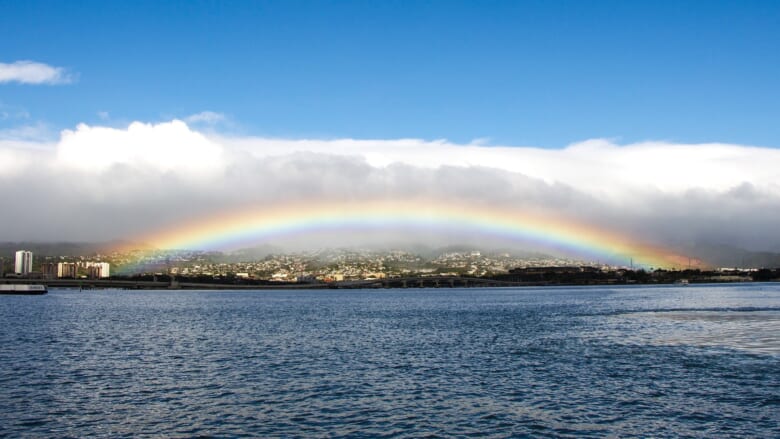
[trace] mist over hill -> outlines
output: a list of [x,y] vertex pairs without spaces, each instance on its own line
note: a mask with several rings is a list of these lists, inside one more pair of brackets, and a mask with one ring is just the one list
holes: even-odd
[[141,250],[150,248],[139,244],[132,244],[122,241],[96,242],[49,242],[21,241],[19,242],[0,242],[0,257],[13,257],[14,253],[19,250],[27,250],[32,251],[35,256],[71,256],[75,257],[88,256],[92,256],[98,254],[108,254],[114,252],[117,248],[132,247]]
[[723,244],[719,245],[714,245],[700,244],[691,247],[688,252],[712,266],[717,267],[769,268],[780,267],[780,252],[758,251],[751,251],[733,246]]

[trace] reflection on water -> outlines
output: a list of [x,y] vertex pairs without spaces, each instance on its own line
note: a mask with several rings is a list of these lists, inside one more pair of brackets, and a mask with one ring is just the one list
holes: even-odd
[[630,334],[627,340],[636,343],[703,346],[744,350],[755,353],[780,354],[780,310],[771,310],[687,311],[639,312],[625,314],[618,317],[633,319],[657,319],[657,321],[644,325],[637,325],[638,331]]

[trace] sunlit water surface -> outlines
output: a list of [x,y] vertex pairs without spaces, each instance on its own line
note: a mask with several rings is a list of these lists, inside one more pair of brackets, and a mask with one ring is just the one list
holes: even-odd
[[0,436],[105,437],[369,436],[428,437],[474,436],[595,437],[780,437],[780,284],[750,284],[725,286],[513,289],[468,289],[216,292],[158,291],[53,291],[41,297],[0,296]]

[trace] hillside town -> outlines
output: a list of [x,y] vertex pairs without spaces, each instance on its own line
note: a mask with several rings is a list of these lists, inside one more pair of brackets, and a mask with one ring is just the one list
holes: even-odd
[[460,248],[428,251],[426,255],[403,250],[328,249],[306,252],[274,252],[266,255],[196,251],[168,251],[138,250],[80,255],[34,255],[30,250],[18,250],[10,257],[0,256],[0,273],[4,279],[30,279],[53,280],[58,279],[91,280],[153,279],[174,282],[178,281],[203,284],[285,285],[290,284],[334,284],[367,281],[379,281],[384,285],[394,285],[393,279],[428,278],[434,279],[471,278],[489,279],[518,284],[580,284],[710,282],[743,282],[761,280],[774,280],[780,277],[778,270],[728,267],[705,270],[691,267],[679,270],[649,269],[627,265],[616,265],[535,254],[518,255],[503,251],[484,251]]
[[518,256],[505,252],[484,252],[476,250],[443,251],[428,257],[402,250],[327,249],[308,252],[276,253],[257,258],[239,257],[219,252],[187,251],[151,251],[141,250],[84,256],[60,255],[34,255],[30,250],[19,250],[11,257],[0,257],[0,273],[6,277],[22,277],[46,279],[65,278],[82,278],[91,279],[140,275],[168,275],[199,278],[221,278],[228,277],[279,282],[364,280],[408,276],[465,276],[478,277],[505,274],[514,269],[529,267],[594,265],[591,262],[540,255],[536,256]]

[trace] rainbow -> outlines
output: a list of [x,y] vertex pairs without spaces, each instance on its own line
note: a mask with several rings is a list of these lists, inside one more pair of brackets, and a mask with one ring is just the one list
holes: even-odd
[[302,202],[239,210],[201,219],[142,237],[139,240],[160,249],[218,250],[233,249],[259,244],[278,237],[325,231],[383,230],[410,228],[424,230],[447,228],[479,233],[513,242],[534,244],[538,247],[554,249],[593,260],[616,261],[626,265],[630,257],[639,266],[672,268],[681,266],[686,259],[665,248],[650,245],[603,228],[519,209],[441,201],[419,200],[402,201],[392,200],[354,202]]

